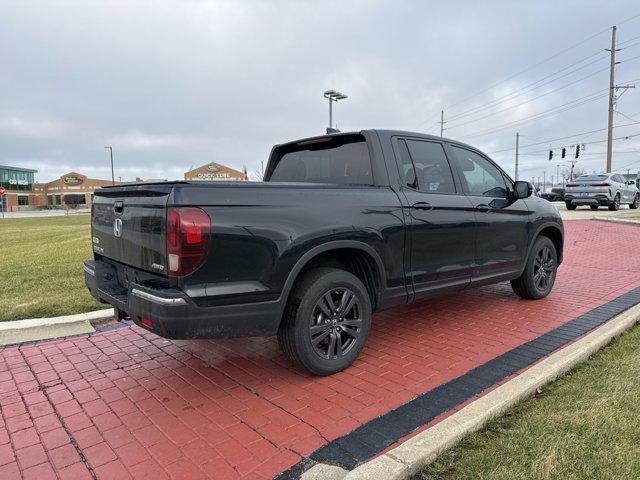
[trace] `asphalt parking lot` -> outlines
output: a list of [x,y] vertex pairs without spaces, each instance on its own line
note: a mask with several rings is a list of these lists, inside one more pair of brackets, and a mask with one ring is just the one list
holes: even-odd
[[164,478],[261,479],[273,478],[322,451],[325,458],[346,434],[457,378],[476,367],[617,298],[640,285],[640,270],[634,260],[640,247],[640,229],[636,226],[593,221],[566,222],[565,261],[560,269],[554,292],[544,300],[528,301],[517,298],[506,283],[384,312],[374,317],[374,327],[362,357],[351,368],[332,377],[316,378],[296,370],[284,360],[273,338],[188,341],[169,341],[132,326],[123,326],[84,336],[0,349],[0,479]]

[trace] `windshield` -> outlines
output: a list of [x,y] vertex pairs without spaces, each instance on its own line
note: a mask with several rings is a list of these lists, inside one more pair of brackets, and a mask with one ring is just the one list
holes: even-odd
[[360,185],[372,185],[373,182],[369,152],[364,138],[360,135],[344,136],[328,137],[317,142],[303,142],[293,145],[286,146],[270,176],[269,181],[276,182],[303,182]]

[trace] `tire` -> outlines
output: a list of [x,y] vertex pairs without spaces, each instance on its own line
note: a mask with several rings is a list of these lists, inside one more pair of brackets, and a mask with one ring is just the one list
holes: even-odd
[[599,206],[597,205],[590,205],[590,208],[593,210],[598,210]]
[[565,202],[565,203],[567,210],[572,210],[570,211],[576,210],[577,206],[569,202]]
[[632,209],[638,209],[638,208],[640,205],[640,194],[636,194],[636,195],[633,202],[630,205],[629,203],[629,208]]
[[[365,287],[359,279],[349,272],[334,268],[316,268],[305,273],[296,283],[287,304],[283,318],[278,331],[278,342],[284,354],[291,362],[313,374],[321,376],[330,375],[343,370],[352,364],[362,351],[371,327],[371,300]],[[347,303],[348,310],[340,312],[341,302]],[[348,296],[346,302],[344,295],[353,295],[353,301]]]
[[619,210],[620,204],[620,195],[618,194],[616,194],[613,201],[608,207],[609,210],[611,211],[615,211]]
[[[546,297],[551,291],[555,282],[557,270],[557,252],[554,244],[548,237],[540,236],[535,241],[527,260],[525,268],[521,276],[511,282],[512,289],[520,297],[526,299],[540,299]],[[544,273],[543,278],[541,278],[539,272],[541,268]]]

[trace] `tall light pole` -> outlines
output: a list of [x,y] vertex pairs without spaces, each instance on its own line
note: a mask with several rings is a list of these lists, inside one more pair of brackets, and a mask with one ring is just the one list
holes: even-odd
[[516,135],[515,158],[515,179],[517,182],[519,171],[518,173],[519,161],[519,134],[517,131]]
[[103,148],[108,149],[109,149],[110,153],[111,168],[112,178],[112,185],[115,185],[114,169],[113,158],[113,150],[111,146],[106,146]]
[[327,98],[329,101],[329,130],[333,129],[332,107],[332,103],[341,100],[348,98],[348,96],[342,93],[335,90],[328,90],[324,92],[324,98]]

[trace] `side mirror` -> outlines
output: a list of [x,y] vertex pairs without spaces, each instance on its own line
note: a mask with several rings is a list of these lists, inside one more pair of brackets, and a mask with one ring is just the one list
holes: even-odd
[[636,183],[636,181],[632,180],[631,180],[626,183],[629,185],[635,185]]
[[533,193],[534,189],[532,184],[528,182],[524,181],[516,181],[514,184],[514,192],[516,199],[524,199],[530,197]]

